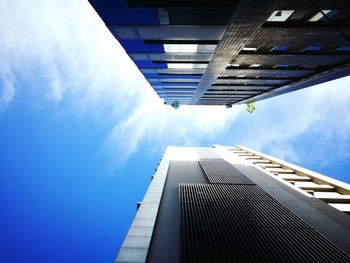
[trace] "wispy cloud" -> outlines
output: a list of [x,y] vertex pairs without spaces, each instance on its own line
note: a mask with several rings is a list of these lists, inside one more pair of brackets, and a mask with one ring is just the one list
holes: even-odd
[[165,106],[158,100],[149,100],[147,104],[140,105],[125,119],[121,119],[115,126],[106,142],[107,148],[111,148],[124,153],[124,158],[126,158],[135,151],[142,141],[151,142],[153,148],[161,149],[169,145],[197,145],[209,138],[214,139],[227,132],[240,111],[240,109],[228,110],[223,107],[211,107],[201,106],[197,107],[189,106],[183,106],[177,110]]
[[[141,143],[147,142],[159,149],[169,144],[176,144],[193,145],[208,137],[216,137],[229,129],[229,123],[235,119],[239,110],[227,110],[223,107],[182,107],[176,111],[168,106],[165,106],[118,43],[105,27],[100,19],[87,2],[83,1],[49,3],[38,1],[29,5],[24,0],[17,3],[8,2],[7,7],[1,10],[13,10],[14,14],[9,15],[4,12],[0,14],[8,19],[2,20],[2,35],[7,35],[7,40],[4,44],[5,60],[12,64],[13,68],[12,75],[23,78],[35,88],[32,92],[40,97],[42,103],[67,106],[81,116],[93,114],[94,117],[114,120],[113,128],[104,142],[102,151],[117,153],[118,159],[125,159],[136,150]],[[25,27],[22,22],[24,12],[27,16]],[[18,36],[22,37],[20,42]]]
[[38,95],[48,102],[54,102],[58,104],[63,101],[70,101],[71,106],[78,112],[82,113],[89,110],[103,108],[119,103],[123,106],[125,101],[135,94],[133,79],[140,79],[141,74],[136,69],[123,50],[106,28],[87,1],[61,1],[55,2],[35,0],[30,3],[26,1],[4,1],[0,10],[0,32],[3,39],[0,43],[1,53],[0,71],[3,75],[12,77],[11,84],[15,78],[20,78],[22,83],[27,83],[26,88],[31,87],[33,94]]
[[16,91],[14,86],[15,78],[11,71],[3,66],[0,75],[0,113],[8,106],[14,97]]
[[[350,142],[350,119],[349,115],[350,107],[350,91],[347,87],[350,78],[346,77],[341,79],[329,82],[265,101],[258,103],[257,120],[253,123],[249,123],[256,132],[248,134],[244,141],[256,148],[278,155],[282,158],[287,158],[293,161],[302,161],[316,162],[323,164],[334,161],[336,158],[341,159],[349,158],[347,148]],[[335,155],[329,153],[336,153]]]

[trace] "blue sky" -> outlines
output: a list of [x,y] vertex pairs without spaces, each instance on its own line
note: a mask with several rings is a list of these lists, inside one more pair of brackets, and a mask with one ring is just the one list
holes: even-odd
[[141,200],[163,150],[169,145],[186,146],[209,146],[213,144],[231,145],[242,144],[349,183],[350,153],[350,100],[349,77],[264,101],[256,103],[257,110],[252,114],[247,113],[242,105],[227,109],[223,107],[181,107],[178,111],[165,106],[139,72],[86,0],[67,1],[8,1],[4,0],[0,9],[0,168],[0,261],[6,263],[25,262],[112,262],[135,213],[137,201]]

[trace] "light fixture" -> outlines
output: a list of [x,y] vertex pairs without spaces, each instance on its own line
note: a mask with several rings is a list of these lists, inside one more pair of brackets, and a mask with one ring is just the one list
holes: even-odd
[[193,64],[189,63],[167,63],[168,68],[177,69],[193,69]]
[[196,44],[163,44],[165,52],[171,52],[188,53],[196,53],[197,51],[198,45]]
[[256,51],[257,49],[258,48],[250,47],[245,47],[244,46],[243,51]]
[[266,20],[269,22],[283,22],[287,20],[294,12],[294,10],[277,10],[272,13],[272,15]]
[[333,11],[331,10],[322,10],[322,12],[319,12],[308,20],[310,22],[314,22],[322,20],[324,17],[324,15],[326,15],[330,13],[331,12]]

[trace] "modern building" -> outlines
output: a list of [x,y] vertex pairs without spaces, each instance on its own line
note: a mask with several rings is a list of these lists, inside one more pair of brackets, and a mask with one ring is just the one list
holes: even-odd
[[121,247],[115,262],[231,262],[350,262],[350,189],[350,185],[250,149],[242,146],[230,147],[216,145],[212,148],[168,147],[163,156],[142,202],[138,204],[138,210],[126,237]]
[[346,0],[263,0],[259,1],[245,0],[128,0],[89,0],[110,31],[121,44],[159,96],[168,104],[174,103],[197,105],[230,105],[260,100],[349,75],[350,69],[350,2]]

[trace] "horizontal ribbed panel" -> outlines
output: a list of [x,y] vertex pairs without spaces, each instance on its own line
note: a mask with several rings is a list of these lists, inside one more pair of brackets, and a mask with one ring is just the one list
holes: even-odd
[[216,158],[200,158],[199,162],[207,177],[210,183],[215,184],[249,184],[253,185],[256,184],[244,175],[238,170],[226,161],[222,159]]
[[350,258],[310,226],[269,195],[259,187],[254,185],[180,184],[182,252],[183,262],[319,262],[350,262]]

